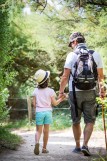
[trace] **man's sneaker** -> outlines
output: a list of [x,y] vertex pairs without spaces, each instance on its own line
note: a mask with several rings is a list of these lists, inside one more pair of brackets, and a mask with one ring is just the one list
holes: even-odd
[[38,142],[35,146],[34,151],[35,154],[38,155],[39,155],[39,144]]
[[88,147],[83,146],[81,150],[84,154],[84,156],[91,156],[90,151],[89,153]]
[[71,152],[77,153],[81,153],[81,148],[76,148]]

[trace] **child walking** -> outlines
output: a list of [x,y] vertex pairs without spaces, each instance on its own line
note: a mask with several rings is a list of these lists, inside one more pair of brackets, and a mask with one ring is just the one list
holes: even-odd
[[43,130],[43,144],[42,153],[48,153],[47,146],[49,135],[49,127],[52,122],[52,105],[56,106],[57,105],[62,101],[64,100],[65,96],[63,95],[60,99],[56,100],[56,95],[55,91],[51,88],[48,87],[48,85],[50,73],[49,71],[45,71],[41,69],[35,73],[35,79],[38,84],[37,89],[36,87],[33,93],[33,106],[35,109],[35,114],[36,126],[35,143],[34,153],[37,155],[39,155],[40,151],[39,150],[39,141]]

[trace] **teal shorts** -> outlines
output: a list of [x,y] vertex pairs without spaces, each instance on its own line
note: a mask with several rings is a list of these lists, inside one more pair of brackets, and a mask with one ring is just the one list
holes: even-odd
[[36,122],[36,125],[52,124],[51,123],[53,122],[52,117],[52,111],[45,111],[41,112],[36,112],[35,118]]

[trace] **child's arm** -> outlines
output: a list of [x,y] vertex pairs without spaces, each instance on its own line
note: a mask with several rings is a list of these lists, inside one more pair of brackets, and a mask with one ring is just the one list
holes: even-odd
[[56,99],[54,95],[51,99],[52,103],[52,105],[56,106],[61,102],[64,100],[65,96],[64,94],[62,97],[57,100]]
[[33,107],[36,108],[36,98],[37,97],[33,96]]

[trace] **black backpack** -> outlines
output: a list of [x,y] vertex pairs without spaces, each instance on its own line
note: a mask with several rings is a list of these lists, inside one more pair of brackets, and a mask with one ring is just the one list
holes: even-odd
[[88,90],[93,89],[96,85],[96,81],[98,80],[97,65],[95,61],[94,60],[93,55],[94,51],[93,50],[89,50],[86,48],[81,48],[76,51],[76,52],[74,51],[78,56],[77,60],[74,66],[75,70],[74,69],[73,79],[73,83],[75,87],[81,90]]

